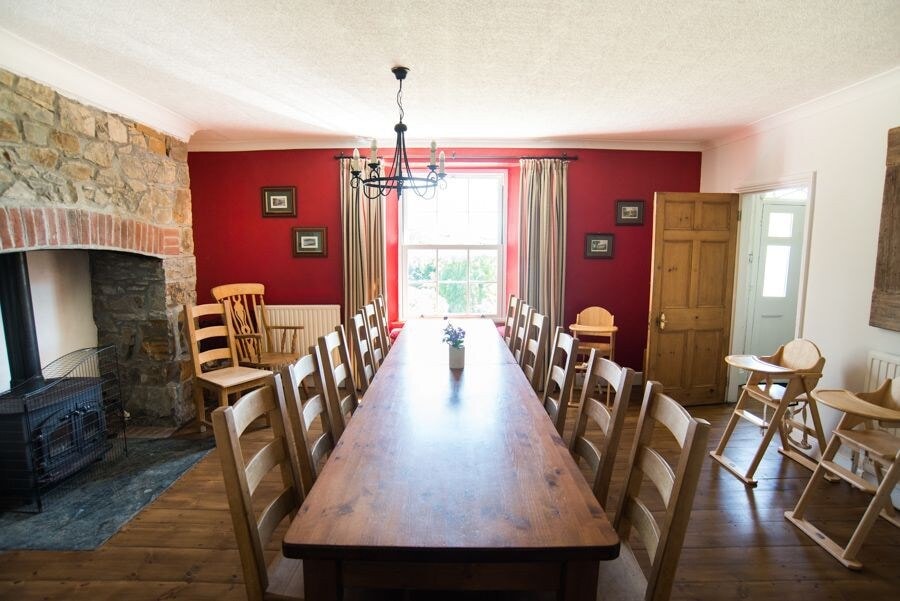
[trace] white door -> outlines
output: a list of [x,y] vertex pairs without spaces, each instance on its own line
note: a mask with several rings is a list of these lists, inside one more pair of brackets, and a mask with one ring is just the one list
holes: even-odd
[[765,197],[755,208],[754,213],[758,218],[758,225],[755,229],[755,243],[750,254],[751,272],[748,281],[749,286],[746,334],[744,352],[748,354],[761,355],[771,354],[781,345],[795,338],[798,300],[800,286],[806,207],[805,203],[790,203]]

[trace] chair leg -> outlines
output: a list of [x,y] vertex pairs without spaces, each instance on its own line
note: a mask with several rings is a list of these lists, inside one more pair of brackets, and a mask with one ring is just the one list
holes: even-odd
[[900,477],[900,459],[896,459],[885,475],[857,528],[854,532],[843,554],[844,559],[854,561],[857,554],[864,541],[885,505],[891,502],[891,494]]
[[205,407],[203,388],[195,383],[193,386],[193,393],[195,405],[196,417],[200,432],[206,432]]

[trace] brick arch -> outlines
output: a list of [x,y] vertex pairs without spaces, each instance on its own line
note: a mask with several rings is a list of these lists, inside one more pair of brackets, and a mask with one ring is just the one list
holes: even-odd
[[53,208],[0,207],[0,252],[63,248],[76,248],[117,250],[160,257],[181,255],[181,230],[175,227],[164,227],[131,218],[81,209]]

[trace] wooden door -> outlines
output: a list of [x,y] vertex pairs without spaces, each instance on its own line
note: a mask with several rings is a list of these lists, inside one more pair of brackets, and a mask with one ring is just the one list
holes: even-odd
[[727,370],[724,361],[729,349],[739,198],[737,194],[661,193],[655,195],[652,277],[648,342],[644,380],[658,380],[663,384],[665,393],[686,405],[724,403]]

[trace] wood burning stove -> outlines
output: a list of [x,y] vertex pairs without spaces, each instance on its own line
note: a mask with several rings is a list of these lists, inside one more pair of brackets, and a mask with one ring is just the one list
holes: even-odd
[[77,350],[44,367],[41,375],[32,378],[0,396],[0,502],[4,507],[34,504],[39,512],[42,508],[42,493],[72,474],[104,456],[112,446],[111,442],[121,435],[124,444],[124,422],[118,380],[118,369],[114,346]]

